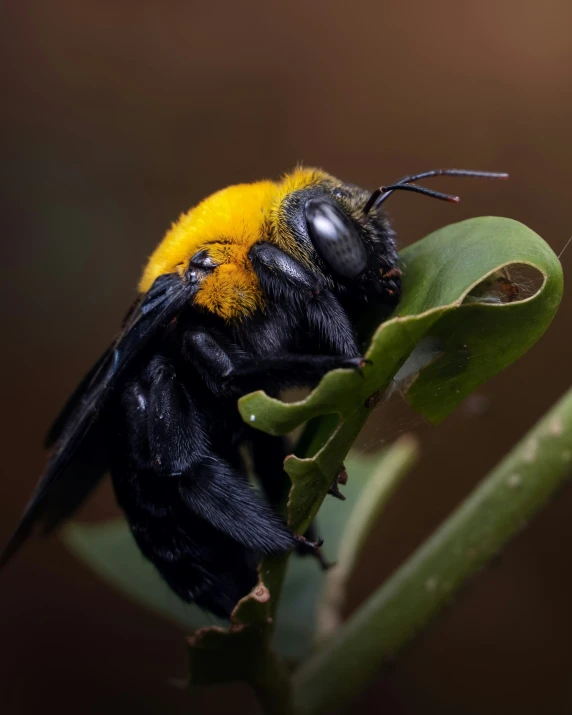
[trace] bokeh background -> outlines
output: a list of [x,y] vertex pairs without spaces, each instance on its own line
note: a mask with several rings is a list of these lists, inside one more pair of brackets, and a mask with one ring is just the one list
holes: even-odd
[[[207,193],[230,183],[277,176],[301,160],[371,188],[414,171],[443,166],[510,171],[510,183],[443,181],[433,186],[463,193],[459,207],[401,194],[388,204],[403,246],[445,223],[476,215],[497,214],[519,219],[543,235],[558,253],[571,235],[572,155],[572,4],[567,0],[445,0],[401,2],[324,0],[279,2],[7,0],[0,5],[1,290],[2,344],[2,474],[0,484],[0,540],[7,538],[43,466],[42,434],[69,391],[110,339],[131,299],[144,260],[172,220]],[[364,695],[355,712],[450,715],[572,713],[572,489],[563,492],[449,610]],[[60,713],[203,713],[256,712],[256,706],[247,690],[236,685],[188,695],[168,680],[184,674],[184,647],[178,630],[127,602],[94,578],[54,540],[32,543],[0,578],[0,713],[26,715],[48,708]],[[570,384],[572,297],[568,294],[550,331],[528,355],[481,390],[485,414],[462,410],[434,429],[400,412],[391,432],[414,428],[422,439],[423,459],[390,506],[365,557],[350,599],[354,607],[427,535]],[[86,520],[116,513],[108,485],[81,513]],[[566,274],[572,267],[572,247],[562,257]]]

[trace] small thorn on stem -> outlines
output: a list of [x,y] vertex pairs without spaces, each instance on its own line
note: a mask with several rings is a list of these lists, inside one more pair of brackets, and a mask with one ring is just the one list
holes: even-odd
[[346,465],[342,465],[338,474],[334,480],[328,492],[331,495],[340,500],[345,501],[346,499],[345,495],[342,494],[339,489],[339,485],[347,485],[348,475],[345,466]]
[[337,480],[335,480],[330,488],[327,493],[342,501],[345,501],[346,499],[345,495],[342,494],[339,489]]

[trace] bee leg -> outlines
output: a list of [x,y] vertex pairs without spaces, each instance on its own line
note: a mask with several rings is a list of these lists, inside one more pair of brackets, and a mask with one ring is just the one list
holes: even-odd
[[327,288],[322,278],[318,276],[279,248],[271,244],[262,242],[255,245],[250,251],[249,255],[263,291],[268,296],[281,304],[285,303],[295,307],[304,314],[309,324],[310,331],[317,335],[328,344],[333,353],[356,357],[359,353],[354,329],[347,314],[338,300]]
[[281,387],[314,384],[328,371],[338,368],[361,370],[366,363],[359,357],[342,355],[308,355],[288,354],[273,358],[252,356],[247,359],[242,359],[240,363],[234,362],[214,338],[204,330],[194,330],[186,335],[185,353],[197,368],[207,383],[210,390],[216,394],[235,388],[241,392],[256,390],[270,383],[277,383]]
[[185,505],[213,527],[249,549],[265,553],[289,550],[294,544],[293,538],[283,521],[247,482],[242,475],[221,458],[212,454],[203,427],[201,415],[195,407],[183,386],[178,382],[173,366],[162,358],[156,356],[144,373],[148,386],[146,394],[142,386],[131,385],[128,391],[131,406],[140,412],[131,414],[128,423],[134,426],[130,441],[132,449],[132,459],[138,471],[153,470],[156,479],[163,477],[176,478],[178,492]]
[[203,458],[210,448],[205,436],[204,418],[181,383],[171,362],[160,356],[155,356],[144,370],[140,380],[128,382],[122,397],[122,403],[127,415],[126,424],[127,438],[131,454],[131,460],[138,470],[151,469],[157,476],[180,476]]
[[208,332],[199,329],[186,332],[184,343],[184,357],[193,364],[205,382],[209,390],[215,395],[223,394],[228,392],[228,386],[224,384],[223,380],[234,372],[234,364],[231,358],[219,343]]
[[323,570],[327,570],[336,564],[327,561],[324,556],[321,550],[323,543],[322,539],[315,540],[311,537],[315,536],[312,524],[304,536],[299,535],[295,535],[297,543],[297,551],[299,555],[310,555],[316,558],[322,569]]
[[308,297],[318,295],[325,287],[323,279],[304,266],[291,256],[272,244],[265,242],[261,242],[254,245],[248,254],[254,269],[260,281],[263,291],[269,296],[279,299],[289,298],[291,302],[306,301]]
[[333,352],[350,357],[359,356],[359,348],[357,343],[356,334],[348,316],[336,297],[329,290],[325,290],[313,300],[308,301],[305,307],[306,316],[311,331],[325,341]]
[[[283,462],[288,452],[285,438],[272,436],[252,429],[250,438],[254,471],[271,505],[275,508],[279,507],[285,500],[291,485],[289,479],[283,469]],[[320,549],[314,547],[315,542],[321,542],[316,532],[316,526],[315,521],[307,530],[303,537],[295,537],[297,542],[295,551],[302,556],[309,555],[315,557],[324,569],[328,566]]]
[[175,593],[186,602],[193,602],[220,617],[229,617],[234,605],[255,586],[257,581],[257,555],[199,518],[189,518],[188,509],[178,497],[176,480],[159,478],[151,471],[133,471],[128,465],[116,463],[112,467],[112,477],[118,501],[126,513],[132,533],[142,553],[153,565]]
[[213,455],[206,458],[179,481],[179,493],[185,504],[192,512],[235,541],[253,551],[266,554],[287,551],[295,546],[295,539],[284,522],[247,482],[244,477],[223,460]]
[[283,464],[288,452],[286,440],[282,437],[273,436],[251,428],[248,435],[251,449],[252,461],[254,472],[261,485],[268,500],[272,507],[278,509],[286,500],[291,484],[289,479],[283,468]]
[[194,602],[219,616],[228,617],[236,602],[256,585],[258,552],[291,549],[295,542],[283,522],[246,482],[242,476],[220,459],[212,456],[201,413],[178,380],[173,365],[161,358],[154,358],[140,378],[127,383],[121,396],[123,423],[117,426],[126,439],[118,444],[110,467],[117,500],[127,516],[133,536],[142,552],[152,563],[175,593],[187,602]]
[[279,387],[315,385],[329,370],[344,368],[361,372],[367,363],[362,357],[349,357],[341,355],[328,356],[324,355],[307,355],[288,354],[273,358],[254,358],[233,368],[225,377],[228,384],[240,386],[243,390],[252,391],[269,384],[276,383]]

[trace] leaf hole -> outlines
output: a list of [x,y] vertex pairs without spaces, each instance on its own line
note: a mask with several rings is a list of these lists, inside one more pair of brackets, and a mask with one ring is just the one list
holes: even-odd
[[477,303],[507,304],[528,299],[537,294],[541,289],[545,279],[544,275],[536,268],[530,265],[515,263],[505,267],[491,274],[478,284],[468,293],[463,302],[464,304]]

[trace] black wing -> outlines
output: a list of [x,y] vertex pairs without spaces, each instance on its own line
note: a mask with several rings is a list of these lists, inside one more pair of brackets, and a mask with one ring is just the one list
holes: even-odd
[[0,569],[6,564],[38,524],[44,533],[52,529],[76,509],[105,473],[109,461],[104,436],[103,411],[119,379],[152,338],[164,330],[193,296],[197,286],[185,282],[177,273],[160,276],[146,294],[136,302],[127,317],[119,335],[86,376],[72,395],[51,428],[47,438],[47,444],[55,443],[55,449],[16,530],[0,556]]

